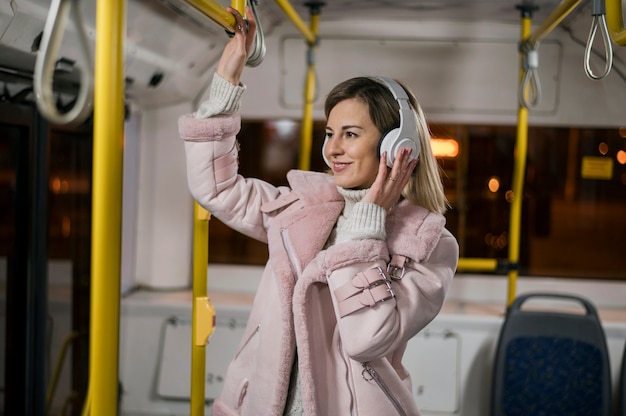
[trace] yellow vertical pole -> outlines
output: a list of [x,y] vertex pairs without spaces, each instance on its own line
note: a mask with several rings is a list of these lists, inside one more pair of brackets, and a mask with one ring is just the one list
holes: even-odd
[[[193,250],[192,313],[191,357],[190,400],[190,416],[203,416],[205,411],[205,386],[206,364],[206,345],[209,337],[214,330],[215,318],[214,309],[208,297],[208,246],[210,213],[194,201]],[[231,6],[245,16],[245,0],[232,0]]]
[[97,0],[96,25],[97,32],[95,60],[94,113],[92,231],[91,271],[90,364],[89,376],[90,414],[94,416],[108,416],[117,414],[118,406],[119,326],[120,292],[122,180],[123,140],[123,50],[125,14],[125,0]]
[[196,202],[194,202],[193,253],[193,279],[192,290],[193,294],[192,313],[191,387],[190,406],[190,415],[195,416],[204,415],[205,405],[205,384],[206,362],[206,339],[202,339],[202,342],[197,342],[196,337],[200,327],[207,324],[213,325],[213,322],[200,322],[202,303],[208,302],[207,291],[208,278],[207,274],[208,258],[208,238],[210,214]]
[[[316,78],[315,73],[316,69],[315,52],[317,45],[310,42],[307,54],[307,73],[305,90],[304,95],[305,102],[304,107],[302,124],[300,152],[299,159],[299,169],[304,170],[310,170],[311,153],[313,129],[313,114],[316,85]],[[311,33],[317,38],[319,27],[319,8],[313,7],[311,14],[310,27]]]
[[[517,278],[519,274],[519,261],[522,205],[523,200],[524,178],[526,167],[528,132],[528,109],[519,104],[518,111],[517,133],[514,157],[514,161],[513,184],[512,189],[513,197],[511,202],[509,232],[509,249],[508,258],[509,264],[515,266],[508,273],[508,287],[507,306],[510,306],[514,300],[516,295]],[[531,23],[531,18],[524,13],[521,22],[521,38],[522,42],[526,41],[530,35]],[[523,54],[520,54],[520,83],[524,75],[523,64]]]

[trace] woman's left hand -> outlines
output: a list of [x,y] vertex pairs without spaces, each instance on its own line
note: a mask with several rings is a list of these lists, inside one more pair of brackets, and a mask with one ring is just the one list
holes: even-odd
[[363,198],[361,202],[368,202],[376,204],[388,210],[394,206],[398,201],[404,188],[408,182],[413,171],[419,159],[410,160],[411,149],[402,148],[398,154],[391,169],[387,167],[386,162],[387,156],[385,152],[381,155],[377,177],[367,193]]

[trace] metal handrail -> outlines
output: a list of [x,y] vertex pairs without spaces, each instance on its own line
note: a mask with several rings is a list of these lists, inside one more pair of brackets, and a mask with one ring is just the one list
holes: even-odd
[[[317,47],[317,43],[313,44],[309,43],[307,55],[307,67],[306,82],[304,94],[304,103],[300,145],[299,170],[310,170],[311,153],[313,137],[313,116],[314,104],[316,93],[316,66],[315,51]],[[317,38],[319,27],[319,8],[311,8],[310,32]]]
[[[234,34],[236,22],[234,17],[225,7],[213,0],[184,0],[189,4],[222,27],[230,34]],[[247,65],[253,67],[258,66],[262,61],[265,55],[266,47],[261,25],[256,11],[255,0],[250,0],[250,5],[257,24],[257,30],[255,43],[253,49],[247,61]],[[245,15],[246,0],[232,0],[231,5],[232,8],[239,11],[243,15]]]
[[304,37],[310,44],[314,44],[317,39],[316,33],[313,32],[304,22],[292,6],[289,1],[285,0],[275,0],[278,6],[282,9],[285,14],[292,22]]
[[496,271],[499,266],[499,260],[495,258],[472,258],[462,257],[458,259],[457,272],[474,271]]
[[[610,36],[606,21],[606,10],[604,0],[592,0],[592,24],[588,38],[587,44],[585,49],[584,66],[586,74],[590,79],[597,80],[602,79],[608,75],[612,67],[613,58],[613,54]],[[596,75],[591,68],[590,62],[591,58],[591,53],[596,33],[599,26],[604,46],[604,52],[605,66],[604,70],[600,75]]]
[[518,101],[520,105],[526,108],[536,108],[540,103],[542,94],[538,71],[538,50],[537,46],[533,49],[520,52],[524,53],[523,62],[523,73],[522,80],[519,85],[518,92]]
[[[229,32],[234,32],[236,22],[234,16],[230,13],[220,4],[214,0],[185,0],[186,2],[194,7]],[[243,8],[238,8],[234,6],[233,7],[243,12]]]
[[[524,106],[520,103],[518,107],[518,118],[514,156],[514,165],[512,187],[513,199],[512,197],[509,219],[509,231],[510,241],[508,251],[508,260],[510,264],[518,264],[520,252],[521,219],[524,182],[524,175],[526,167],[526,163],[528,143],[528,108]],[[507,306],[511,305],[516,296],[517,279],[519,274],[519,270],[517,267],[509,270],[508,275]],[[520,36],[521,43],[527,42],[530,36],[531,22],[531,18],[524,14],[521,20]],[[520,83],[524,76],[524,56],[520,53]]]
[[[59,124],[78,124],[84,121],[91,112],[93,92],[93,64],[89,44],[83,23],[79,0],[52,0],[41,38],[40,47],[35,64],[33,80],[33,87],[37,106],[42,115],[50,121]],[[56,61],[67,22],[70,15],[78,36],[80,72],[80,87],[78,96],[73,106],[68,112],[61,114],[57,108],[54,98],[53,89],[53,80]]]
[[543,22],[524,40],[534,46],[544,38],[564,19],[580,4],[582,0],[564,0]]
[[605,7],[606,5],[606,20],[610,35],[613,41],[620,46],[626,45],[626,27],[625,29],[621,0],[606,0]]
[[94,416],[108,416],[118,414],[118,381],[120,309],[122,198],[122,179],[124,124],[124,86],[123,53],[124,49],[126,0],[98,0],[96,10],[96,28],[107,35],[96,38],[96,55],[93,156],[92,237],[91,260],[91,297],[89,359],[89,387],[83,414]]

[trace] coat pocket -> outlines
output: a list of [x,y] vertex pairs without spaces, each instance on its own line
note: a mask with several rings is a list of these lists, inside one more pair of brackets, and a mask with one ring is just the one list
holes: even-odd
[[222,398],[219,397],[213,401],[213,405],[211,408],[211,416],[240,416],[241,414],[240,409],[235,409],[230,405],[225,402]]

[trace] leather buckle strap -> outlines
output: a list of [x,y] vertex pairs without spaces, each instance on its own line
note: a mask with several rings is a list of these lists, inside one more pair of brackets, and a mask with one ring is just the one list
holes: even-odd
[[378,303],[388,300],[395,297],[390,281],[385,273],[380,267],[376,267],[363,272],[357,273],[353,279],[335,290],[334,293],[337,300],[340,316],[343,317],[366,307],[371,307]]
[[334,294],[338,301],[342,301],[355,295],[376,282],[381,280],[388,279],[381,267],[375,267],[362,272],[357,273],[350,281],[345,283],[341,286],[334,290]]
[[387,267],[387,271],[391,279],[396,280],[400,280],[404,277],[406,270],[406,265],[409,259],[405,256],[394,254],[391,259]]

